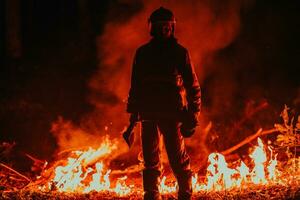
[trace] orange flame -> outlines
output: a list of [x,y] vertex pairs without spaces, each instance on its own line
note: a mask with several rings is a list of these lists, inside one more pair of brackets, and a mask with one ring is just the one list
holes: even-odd
[[94,149],[90,147],[87,151],[74,151],[75,157],[68,157],[66,166],[57,166],[55,169],[55,174],[52,180],[48,181],[48,190],[54,185],[57,190],[61,192],[78,192],[87,193],[93,191],[101,192],[102,191],[108,191],[113,192],[121,196],[128,195],[131,191],[131,186],[127,186],[125,182],[127,178],[126,176],[122,177],[117,180],[114,189],[111,185],[111,182],[109,177],[111,170],[106,170],[103,162],[99,160],[111,154],[113,150],[117,149],[117,144],[112,142],[106,137],[105,139],[98,149]]
[[[110,180],[111,169],[106,169],[103,158],[107,158],[113,151],[117,149],[117,143],[106,138],[98,149],[89,148],[87,151],[74,151],[72,156],[66,159],[67,164],[58,166],[54,170],[55,174],[53,178],[48,182],[45,189],[49,190],[54,187],[61,192],[71,192],[88,193],[93,191],[100,192],[112,192],[120,196],[125,196],[135,192],[140,193],[139,188],[134,188],[134,185],[126,185],[127,175],[116,179],[114,185]],[[277,154],[274,155],[272,148],[269,146],[265,146],[262,140],[258,138],[258,144],[249,155],[253,162],[253,167],[247,166],[243,161],[239,161],[240,164],[235,168],[231,168],[221,153],[211,153],[208,157],[208,164],[206,176],[204,181],[200,181],[196,173],[192,178],[192,186],[195,193],[203,191],[218,191],[231,189],[239,187],[245,188],[248,184],[263,185],[275,183],[281,183],[285,182],[280,178],[281,174],[277,167]],[[166,176],[163,176],[159,184],[159,190],[161,194],[167,194],[176,192],[178,188],[177,181],[167,180]],[[300,167],[300,162],[297,163]]]
[[177,188],[177,183],[176,183],[173,185],[166,185],[166,176],[162,176],[164,177],[160,180],[159,188],[159,192],[162,194],[165,194],[172,193],[176,192]]
[[[258,137],[258,146],[256,146],[251,154],[249,155],[252,159],[254,163],[254,166],[252,170],[242,161],[240,161],[240,165],[235,169],[229,168],[224,156],[219,153],[211,153],[208,157],[209,165],[207,169],[206,181],[202,183],[198,180],[198,176],[196,173],[192,178],[192,186],[194,192],[207,191],[217,191],[231,189],[238,187],[244,187],[248,184],[259,184],[263,185],[271,183],[279,183],[277,176],[279,175],[279,171],[277,169],[277,155],[273,156],[273,152],[270,146],[268,149],[270,152],[270,158],[268,162],[267,157],[264,145],[261,139]],[[160,183],[161,193],[173,192],[177,191],[171,186],[165,185],[165,176]]]

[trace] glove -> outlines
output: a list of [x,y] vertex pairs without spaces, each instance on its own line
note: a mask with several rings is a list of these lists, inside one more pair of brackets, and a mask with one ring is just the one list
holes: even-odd
[[198,119],[199,113],[193,113],[186,111],[185,111],[183,116],[182,123],[180,127],[181,135],[185,138],[191,137],[195,132],[196,128],[198,124]]

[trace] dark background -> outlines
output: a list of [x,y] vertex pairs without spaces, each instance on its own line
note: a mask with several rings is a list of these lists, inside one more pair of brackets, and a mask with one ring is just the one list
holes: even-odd
[[[15,141],[20,149],[43,158],[50,156],[55,149],[55,141],[50,132],[51,122],[62,116],[75,122],[79,121],[81,116],[93,110],[86,98],[89,91],[87,83],[91,76],[97,69],[98,63],[101,58],[97,57],[96,37],[102,33],[105,23],[113,20],[120,22],[133,16],[143,5],[139,0],[134,4],[126,1],[108,0],[62,0],[29,0],[25,1],[17,0],[0,1],[0,11],[1,29],[0,33],[1,63],[0,86],[0,141]],[[297,111],[300,104],[300,76],[299,48],[300,42],[299,19],[300,7],[298,1],[279,1],[266,0],[262,1],[256,1],[250,9],[241,13],[241,29],[239,35],[229,46],[216,52],[213,58],[215,64],[226,63],[235,66],[246,66],[233,71],[237,72],[231,78],[240,80],[239,91],[227,110],[221,115],[211,116],[220,124],[226,120],[236,118],[240,115],[232,114],[232,110],[241,109],[239,103],[249,98],[243,91],[254,85],[260,88],[260,93],[253,91],[253,95],[260,99],[266,99],[273,109],[278,112],[273,115],[277,117],[285,103]],[[214,95],[210,93],[212,87],[219,87],[211,84],[215,78],[215,75],[227,69],[221,69],[212,74],[202,83],[204,108],[209,110]]]

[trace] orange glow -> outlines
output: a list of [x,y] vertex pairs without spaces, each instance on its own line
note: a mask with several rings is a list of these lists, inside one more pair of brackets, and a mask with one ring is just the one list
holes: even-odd
[[[117,143],[113,143],[107,136],[100,146],[96,149],[90,148],[85,151],[74,151],[72,156],[68,157],[65,165],[60,165],[55,168],[53,178],[48,181],[44,190],[50,190],[54,185],[56,190],[62,192],[71,192],[88,193],[93,191],[100,192],[112,192],[120,196],[125,196],[142,190],[139,188],[135,188],[133,184],[129,186],[126,184],[127,176],[121,177],[112,182],[110,176],[112,170],[106,168],[104,160],[117,148]],[[259,137],[256,146],[249,155],[253,163],[252,167],[247,166],[242,160],[236,162],[240,163],[236,168],[231,168],[222,154],[218,153],[211,153],[208,157],[208,164],[206,176],[201,182],[198,178],[198,174],[194,174],[192,178],[192,186],[195,193],[202,191],[218,191],[227,190],[239,187],[245,188],[248,184],[263,185],[275,183],[284,183],[280,178],[281,174],[277,167],[278,162],[276,158],[278,154],[274,154],[271,146],[266,146]],[[160,179],[159,190],[161,194],[175,193],[178,188],[177,182],[173,180],[167,180],[166,175]]]
[[162,176],[164,177],[160,180],[159,188],[159,192],[162,194],[165,194],[172,193],[176,192],[177,188],[177,183],[176,183],[173,185],[166,185],[166,176]]
[[110,141],[107,136],[98,149],[89,148],[85,151],[76,151],[72,152],[74,156],[67,158],[67,165],[61,165],[56,167],[54,171],[54,176],[47,184],[47,188],[50,189],[54,185],[57,190],[61,192],[73,192],[88,193],[94,191],[99,192],[106,191],[113,192],[120,196],[128,195],[131,191],[131,187],[127,186],[125,182],[127,178],[126,176],[119,178],[116,182],[113,188],[110,180],[110,176],[111,170],[105,168],[105,165],[102,160],[103,159],[111,154],[115,150],[117,149],[117,144]]
[[[257,185],[264,185],[276,183],[283,183],[281,176],[281,174],[277,168],[278,161],[276,160],[277,155],[273,156],[274,154],[270,146],[268,148],[270,155],[270,160],[267,159],[267,152],[265,151],[266,147],[265,146],[260,138],[257,139],[258,145],[254,149],[248,156],[253,160],[254,165],[251,170],[243,161],[239,161],[240,165],[235,168],[230,168],[223,155],[218,153],[211,153],[208,157],[209,165],[207,168],[207,172],[204,183],[198,179],[198,174],[194,174],[192,178],[192,183],[193,191],[197,193],[201,191],[218,191],[231,189],[239,187],[245,188],[248,185],[254,184]],[[177,183],[170,185],[165,184],[167,181],[164,175],[160,184],[160,192],[163,194],[176,192]]]

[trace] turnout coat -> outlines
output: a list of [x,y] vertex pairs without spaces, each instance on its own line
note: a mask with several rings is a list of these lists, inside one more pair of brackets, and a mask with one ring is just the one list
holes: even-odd
[[154,38],[147,43],[138,48],[135,55],[132,68],[131,83],[127,106],[127,112],[132,113],[137,113],[141,114],[146,113],[180,113],[185,108],[187,108],[189,112],[199,112],[201,104],[201,91],[197,77],[189,56],[188,50],[179,44],[176,39],[172,37],[166,41],[160,41]]

